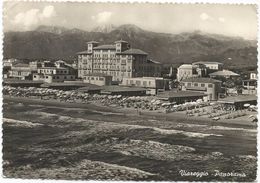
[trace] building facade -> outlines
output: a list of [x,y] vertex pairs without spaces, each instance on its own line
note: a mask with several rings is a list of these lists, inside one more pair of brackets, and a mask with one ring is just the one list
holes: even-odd
[[29,67],[29,64],[24,64],[21,63],[13,65],[9,71],[8,76],[8,77],[20,80],[30,80],[32,77],[33,70]]
[[155,95],[158,93],[159,89],[160,91],[169,90],[169,79],[160,78],[152,77],[138,77],[134,78],[123,78],[121,86],[130,86],[146,88],[147,94],[154,95]]
[[222,92],[221,87],[221,81],[210,78],[187,78],[189,79],[182,80],[182,90],[185,91],[190,91],[201,92],[208,95],[205,98],[204,96],[204,100],[209,100],[209,101],[213,100],[217,100],[220,92],[221,93]]
[[194,62],[193,65],[198,65],[202,64],[205,65],[205,66],[208,70],[209,73],[217,71],[223,70],[223,65],[225,64],[218,62],[214,62],[204,61],[200,61],[198,62]]
[[203,77],[205,77],[207,74],[207,70],[205,66],[201,64],[196,65],[190,64],[184,64],[180,66],[177,69],[177,80],[180,81],[181,81],[188,78]]
[[96,73],[91,73],[93,74],[85,75],[83,78],[83,82],[86,83],[94,84],[99,86],[110,85],[112,84],[112,76],[104,75],[106,74]]
[[112,76],[113,81],[117,81],[121,82],[125,77],[129,78],[136,77],[141,77],[145,76],[150,77],[159,77],[161,74],[161,64],[152,60],[148,60],[148,54],[140,49],[134,49],[130,48],[130,45],[125,41],[121,40],[116,42],[112,45],[98,45],[98,42],[92,41],[87,43],[87,50],[82,52],[78,52],[78,77],[82,78],[87,75],[94,73],[100,73]]
[[250,79],[253,80],[257,80],[258,78],[256,70],[255,72],[251,72],[250,75]]
[[38,68],[36,73],[33,74],[33,80],[38,81],[43,81],[47,83],[58,82],[62,82],[66,81],[75,80],[75,75],[71,73],[69,67],[65,67],[65,65],[61,62],[57,62],[53,63],[48,61],[45,61],[41,63],[41,67]]
[[257,94],[257,80],[255,79],[249,79],[247,80],[243,80],[242,83],[243,88],[242,89],[242,94],[246,95],[250,95]]

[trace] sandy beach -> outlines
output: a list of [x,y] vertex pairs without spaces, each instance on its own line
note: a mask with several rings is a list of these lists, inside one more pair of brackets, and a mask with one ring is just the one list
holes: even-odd
[[[235,124],[245,126],[255,126],[256,128],[256,124],[251,122],[248,118],[248,115],[244,117],[242,117],[238,119],[221,119],[217,121],[213,121],[213,120],[209,118],[203,117],[194,116],[190,117],[185,114],[185,111],[180,112],[176,112],[166,113],[162,111],[153,111],[138,109],[139,110],[132,108],[125,108],[118,106],[106,106],[99,102],[95,101],[91,101],[87,103],[70,103],[62,101],[51,99],[53,100],[45,100],[29,98],[8,96],[6,95],[3,97],[4,101],[8,101],[21,102],[38,104],[43,105],[58,106],[56,107],[63,106],[61,107],[80,108],[90,108],[96,110],[125,113],[123,114],[127,115],[141,116],[152,116],[162,118],[166,120],[176,119],[188,121],[194,123],[198,122],[201,123],[218,125],[219,124]],[[251,114],[257,114],[255,113],[257,112],[253,113]]]

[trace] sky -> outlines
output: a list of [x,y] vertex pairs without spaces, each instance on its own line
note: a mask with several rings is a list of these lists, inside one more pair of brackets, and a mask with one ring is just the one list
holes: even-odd
[[177,34],[183,32],[201,31],[206,33],[221,34],[229,36],[237,36],[252,40],[257,39],[257,10],[255,5],[245,5],[201,4],[139,4],[109,3],[96,3],[58,2],[30,2],[4,2],[3,9],[3,19],[4,31],[27,31],[32,30],[40,25],[61,26],[68,28],[76,28],[89,31],[98,26],[110,24],[117,26],[125,24],[134,24],[145,30],[160,32]]

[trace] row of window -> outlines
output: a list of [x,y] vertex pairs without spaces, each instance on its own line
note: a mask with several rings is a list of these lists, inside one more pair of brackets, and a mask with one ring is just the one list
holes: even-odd
[[95,80],[104,81],[104,78],[102,77],[95,77],[87,76],[89,77],[84,77],[85,80]]
[[[125,76],[129,77],[133,76],[131,74],[131,72],[125,72],[111,71],[102,71],[98,70],[95,72],[105,74],[112,76]],[[87,70],[81,71],[80,69],[79,74],[84,75],[82,74],[86,75],[92,73],[89,71],[85,71]]]
[[[54,74],[54,72],[55,70],[51,69],[40,69],[39,72],[42,73]],[[58,74],[68,74],[68,71],[66,70],[56,70],[56,72]]]
[[[196,87],[205,87],[212,88],[213,86],[213,84],[209,84],[211,83],[207,84],[207,87],[205,83],[193,83],[193,86]],[[187,86],[190,87],[192,86],[192,83],[187,83]]]
[[132,80],[128,81],[130,80],[126,80],[126,85],[130,85],[128,84],[132,85],[141,86],[141,85],[144,86],[148,86],[146,85],[151,86],[152,82],[150,81],[142,81],[144,82],[137,80],[136,81]]
[[[68,77],[70,76],[66,77],[68,76],[64,76],[64,79],[70,79],[68,78],[73,79],[75,77],[72,76]],[[58,76],[52,76],[53,79],[60,79],[60,77]],[[48,77],[50,76],[45,76],[46,79],[50,78]],[[35,78],[38,76],[34,75],[34,79]],[[42,77],[41,75],[40,78],[44,78],[44,76]]]

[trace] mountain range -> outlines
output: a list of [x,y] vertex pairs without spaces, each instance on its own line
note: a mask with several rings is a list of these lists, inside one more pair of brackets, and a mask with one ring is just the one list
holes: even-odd
[[200,32],[201,31],[187,32],[178,34],[160,33],[144,30],[132,24],[125,24],[117,27],[113,25],[109,25],[97,27],[90,31],[81,30],[76,28],[72,29],[68,29],[63,27],[51,26],[38,26],[35,30],[23,32],[13,31],[4,33],[4,58],[37,59],[58,59],[71,60],[76,59],[76,53],[80,51],[86,50],[86,42],[93,40],[97,41],[101,44],[112,44],[117,40],[122,39],[128,41],[133,48],[138,48],[148,53],[151,59],[167,64],[172,64],[189,63],[200,60],[215,61],[221,62],[230,66],[240,66],[257,65],[257,45],[256,41],[248,40],[238,37],[232,37],[216,34],[211,34]]

